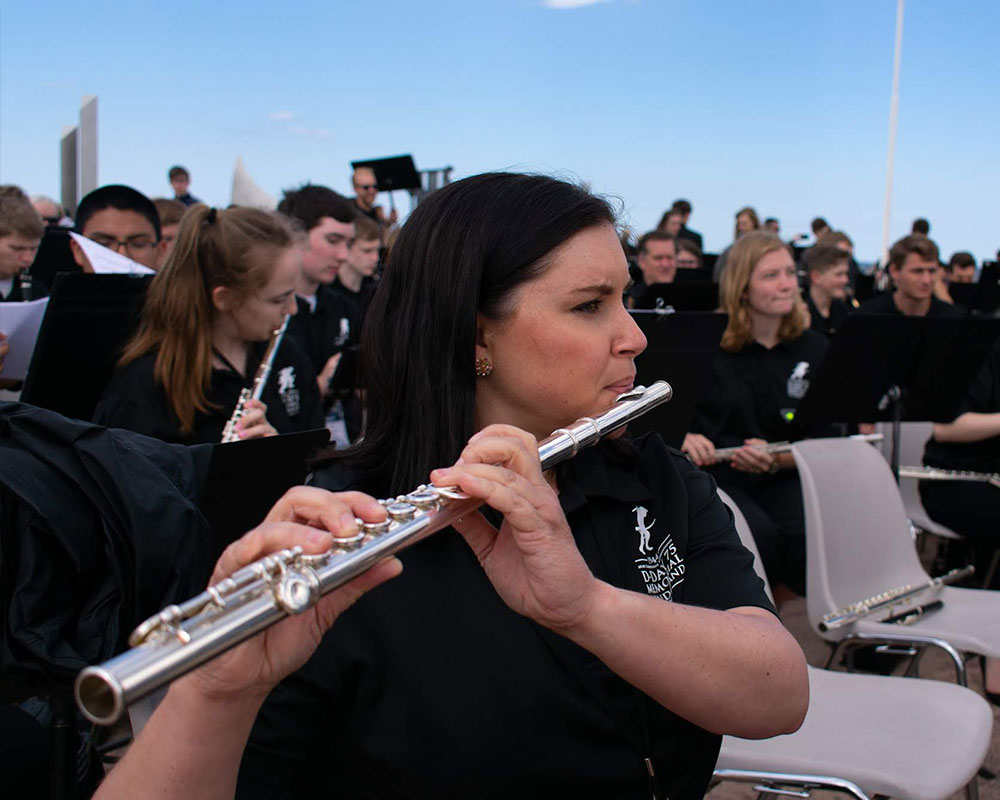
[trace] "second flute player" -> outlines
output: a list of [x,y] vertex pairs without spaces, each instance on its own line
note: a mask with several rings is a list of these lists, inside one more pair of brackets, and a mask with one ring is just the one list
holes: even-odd
[[101,789],[103,797],[446,797],[703,797],[723,733],[764,737],[796,729],[804,716],[808,689],[802,653],[773,614],[711,479],[656,437],[605,442],[547,474],[540,469],[535,439],[609,405],[634,379],[633,361],[646,344],[621,302],[629,278],[610,209],[603,201],[569,184],[542,177],[490,173],[451,184],[423,201],[402,228],[361,335],[368,423],[362,443],[329,459],[316,473],[315,486],[293,490],[273,511],[269,522],[228,549],[215,578],[280,547],[298,543],[313,553],[330,546],[330,536],[303,523],[351,536],[356,516],[374,523],[384,512],[369,496],[393,496],[428,480],[458,486],[487,505],[403,553],[404,574],[359,601],[324,635],[336,614],[362,590],[399,569],[390,562],[349,590],[332,593],[312,611],[282,623],[174,684],[149,724]]

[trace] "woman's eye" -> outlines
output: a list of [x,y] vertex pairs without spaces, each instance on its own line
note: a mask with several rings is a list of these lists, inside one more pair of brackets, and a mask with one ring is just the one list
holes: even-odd
[[587,313],[592,313],[597,311],[601,304],[601,299],[593,299],[575,307],[573,311],[579,311]]

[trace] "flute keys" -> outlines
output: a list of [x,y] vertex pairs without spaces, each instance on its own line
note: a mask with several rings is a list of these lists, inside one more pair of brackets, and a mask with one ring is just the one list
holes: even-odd
[[291,614],[301,613],[316,603],[320,596],[320,586],[316,574],[310,569],[286,572],[280,579],[273,590],[275,599],[282,609]]
[[415,517],[418,508],[411,503],[398,500],[385,506],[387,512],[392,521],[399,522],[403,522],[411,520]]
[[435,492],[423,487],[405,496],[405,502],[410,504],[421,510],[432,510],[436,508],[439,502],[439,495]]
[[356,520],[360,531],[364,532],[366,535],[377,536],[387,533],[390,528],[392,522],[388,519],[382,522],[369,523],[359,519]]

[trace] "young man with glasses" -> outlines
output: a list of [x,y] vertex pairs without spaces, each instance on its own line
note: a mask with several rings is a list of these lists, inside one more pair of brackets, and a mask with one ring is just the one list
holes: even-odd
[[[147,197],[133,188],[123,185],[107,185],[94,190],[82,199],[77,210],[75,231],[99,244],[151,269],[156,269],[165,245],[161,238],[161,228],[158,213],[152,201]],[[70,245],[75,260],[84,272],[91,273],[93,269],[82,249],[75,241],[71,240]]]

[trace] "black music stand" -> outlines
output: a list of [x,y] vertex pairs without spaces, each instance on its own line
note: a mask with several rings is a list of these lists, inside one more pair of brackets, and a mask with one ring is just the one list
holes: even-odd
[[47,287],[53,287],[58,273],[83,274],[83,271],[75,261],[70,246],[70,229],[56,226],[48,226],[45,230],[38,251],[29,271],[33,279]]
[[1000,308],[1000,267],[994,262],[983,264],[978,282],[966,284],[960,283],[949,283],[948,292],[957,304],[963,307],[973,314],[992,314]]
[[710,387],[713,377],[713,365],[728,318],[723,313],[679,312],[666,314],[653,311],[631,311],[632,315],[647,338],[647,348],[636,360],[637,384],[648,385],[660,379],[666,380],[674,390],[671,401],[656,408],[629,424],[629,431],[634,434],[652,431],[659,432],[667,444],[679,447],[688,431],[698,402],[703,392]]
[[420,175],[416,168],[411,154],[365,160],[351,161],[352,169],[365,168],[372,169],[375,175],[378,192],[389,192],[400,190],[420,189],[422,185]]
[[290,488],[303,483],[309,471],[309,461],[329,442],[329,432],[325,429],[314,430],[215,445],[194,445],[213,449],[198,508],[210,525],[213,533],[213,560],[218,558],[225,546],[261,523],[274,503]]
[[697,312],[706,312],[715,311],[719,305],[718,286],[711,282],[675,282],[673,283],[659,283],[648,286],[638,298],[635,305],[636,310],[647,310]]
[[77,274],[61,273],[56,275],[21,397],[23,402],[56,411],[69,418],[89,420],[103,391],[113,375],[115,365],[126,342],[138,324],[150,276]]
[[1000,320],[984,318],[933,318],[856,314],[849,317],[831,341],[831,348],[811,380],[809,388],[797,409],[795,421],[799,429],[816,422],[859,422],[889,421],[893,422],[892,465],[897,477],[899,462],[898,446],[900,425],[903,420],[947,422],[951,420],[993,345],[1000,336]]

